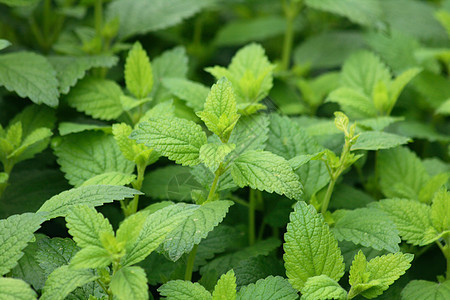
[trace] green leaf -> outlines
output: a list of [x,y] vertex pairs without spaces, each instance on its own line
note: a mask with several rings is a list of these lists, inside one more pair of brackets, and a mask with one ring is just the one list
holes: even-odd
[[224,24],[218,31],[213,42],[219,46],[230,46],[241,45],[256,41],[261,41],[283,34],[286,28],[286,21],[281,16],[275,15],[270,15],[266,16],[256,16],[253,18],[232,20]]
[[103,247],[102,243],[100,239],[102,233],[114,234],[112,227],[108,220],[100,213],[99,213],[93,208],[86,205],[73,206],[66,217],[67,227],[77,245],[82,248],[90,246],[97,246],[101,248]]
[[0,50],[2,50],[10,46],[11,45],[11,41],[10,43],[9,41],[4,39],[0,39]]
[[327,299],[332,299],[347,300],[347,294],[346,290],[342,288],[336,280],[332,279],[326,275],[318,275],[320,276],[309,277],[301,291],[302,295],[301,299],[304,300]]
[[111,129],[111,126],[99,124],[98,125],[92,124],[85,124],[69,122],[62,122],[58,124],[58,130],[60,135],[63,136],[68,135],[72,133],[78,133],[80,132],[93,130],[98,131],[102,131],[106,133],[109,133]]
[[45,300],[62,300],[78,287],[80,287],[99,278],[100,276],[94,275],[92,271],[85,269],[79,270],[75,270],[66,265],[58,268],[51,273],[48,278],[43,289],[43,293],[40,299]]
[[[158,205],[162,205],[161,208],[168,206],[172,203],[168,202],[162,202],[160,203],[156,203],[150,206],[145,209],[125,218],[125,219],[120,225],[116,233],[117,243],[125,243],[125,246],[134,244],[139,235],[141,230],[144,225],[146,218],[149,214],[154,213],[149,209]],[[160,208],[156,208],[156,211],[160,209]]]
[[123,112],[123,108],[120,100],[120,96],[123,95],[122,91],[119,85],[110,80],[91,77],[85,77],[83,80],[79,81],[77,85],[71,89],[65,98],[70,106],[95,118],[103,120],[112,120],[118,118]]
[[357,126],[361,127],[368,130],[379,131],[383,131],[385,128],[394,123],[404,120],[404,119],[405,118],[401,117],[379,116],[379,117],[360,120],[357,122]]
[[200,126],[189,120],[177,118],[162,118],[158,119],[151,119],[146,122],[139,124],[138,129],[134,130],[130,137],[138,142],[154,148],[158,152],[179,164],[192,166],[200,163],[199,155],[200,147],[207,143],[206,135]]
[[361,132],[354,145],[352,145],[351,150],[373,150],[386,149],[393,148],[400,145],[405,144],[412,140],[407,137],[398,135],[385,132],[371,131]]
[[120,172],[116,172],[112,171],[114,172],[109,172],[97,175],[85,181],[81,186],[96,185],[108,185],[123,186],[127,185],[131,183],[136,179],[136,175],[132,174],[127,174]]
[[415,200],[403,199],[386,199],[374,203],[373,206],[384,211],[389,216],[396,226],[402,239],[413,245],[419,245],[421,246],[426,244],[426,233],[431,227],[431,207]]
[[177,228],[167,235],[164,245],[164,250],[167,251],[168,255],[171,260],[176,261],[185,253],[189,253],[192,249],[194,245],[199,244],[202,239],[206,238],[209,232],[213,230],[224,218],[233,202],[224,200],[213,201],[202,205],[191,215],[182,222]]
[[37,299],[37,296],[35,292],[26,282],[19,279],[9,278],[0,277],[0,299],[9,300],[9,299],[14,300],[12,299],[19,300],[28,300]]
[[81,79],[85,76],[87,71],[93,68],[103,67],[106,68],[110,68],[116,65],[118,61],[118,58],[114,56],[98,55],[92,56],[51,56],[48,58],[53,67],[56,71],[56,76],[59,81],[59,91],[63,94],[67,94],[72,87]]
[[437,114],[446,115],[450,115],[450,98],[448,99],[442,103],[436,111]]
[[149,32],[163,29],[178,24],[184,19],[188,18],[210,5],[214,2],[210,0],[176,0],[169,2],[162,0],[156,0],[152,5],[148,5],[148,2],[144,0],[136,0],[131,4],[126,0],[118,0],[109,5],[107,12],[108,19],[112,19],[117,16],[120,21],[120,26],[118,34],[120,39],[124,39],[137,34],[144,34]]
[[389,286],[409,269],[411,265],[410,263],[413,259],[413,255],[408,253],[404,254],[400,252],[379,256],[367,262],[365,256],[361,250],[355,257],[351,267],[349,281],[352,287],[349,293],[349,298],[352,298],[359,294],[360,294],[366,298],[371,299],[381,295]]
[[250,150],[239,156],[234,162],[231,167],[231,174],[235,183],[240,187],[249,186],[252,188],[257,189],[271,193],[275,192],[281,195],[285,195],[289,198],[299,198],[302,193],[302,186],[297,176],[292,170],[287,161],[283,158],[270,152],[262,151]]
[[228,273],[222,275],[219,279],[216,285],[212,294],[212,300],[235,300],[236,298],[236,278],[233,270],[231,270],[227,272]]
[[112,135],[107,135],[100,132],[84,132],[67,136],[62,139],[62,142],[54,147],[55,153],[58,158],[57,161],[61,165],[61,169],[71,184],[77,187],[84,183],[87,180],[98,175],[110,172],[120,172],[126,174],[131,174],[134,168],[134,164],[126,159],[122,154]]
[[45,202],[37,212],[48,212],[47,219],[55,218],[61,216],[66,216],[72,207],[78,205],[98,206],[105,203],[109,203],[115,200],[122,200],[126,198],[132,198],[136,194],[141,194],[141,192],[127,187],[119,186],[111,186],[102,185],[98,186],[85,186],[68,190],[54,196]]
[[207,300],[212,299],[211,293],[206,290],[203,286],[198,283],[193,283],[189,281],[176,280],[172,280],[162,285],[158,290],[162,296],[167,297],[166,300]]
[[292,286],[300,291],[304,286],[308,278],[320,275],[326,275],[337,282],[344,274],[344,267],[343,258],[337,242],[323,218],[322,215],[318,214],[312,206],[300,201],[295,205],[294,210],[290,216],[290,222],[287,226],[287,231],[285,234],[285,242],[283,246],[285,253],[283,257],[286,269],[286,274]]
[[383,12],[378,2],[374,0],[307,0],[304,2],[308,6],[317,9],[322,10],[346,17],[352,21],[361,25],[370,26],[375,26],[383,16]]
[[139,42],[136,42],[131,49],[128,54],[125,65],[125,81],[127,89],[137,98],[140,99],[147,97],[151,91],[153,86],[153,75],[151,66],[150,61],[145,50],[144,50]]
[[402,198],[417,199],[421,189],[426,183],[429,177],[422,163],[415,153],[407,148],[401,147],[392,149],[379,151],[377,163],[377,169],[379,173],[380,183],[381,190],[385,196],[392,198],[398,197]]
[[171,232],[181,224],[192,214],[198,209],[197,205],[178,204],[165,207],[148,216],[136,240],[133,244],[128,244],[126,248],[126,254],[123,259],[122,265],[127,266],[135,264],[144,259],[162,243]]
[[16,148],[12,153],[8,155],[8,159],[12,159],[17,162],[31,158],[37,153],[41,152],[43,150],[47,147],[49,139],[48,138],[52,135],[52,131],[48,128],[42,127],[44,128],[39,128],[35,130],[25,137],[21,143],[20,147]]
[[233,153],[235,154],[233,158],[235,158],[242,154],[243,152],[251,150],[263,150],[265,146],[265,143],[268,138],[269,124],[269,120],[267,116],[262,114],[260,115],[245,116],[240,118],[230,137],[229,142],[236,145],[236,147]]
[[450,297],[450,281],[446,281],[439,283],[422,280],[411,280],[401,292],[402,300],[420,300],[424,299],[445,300]]
[[232,84],[238,97],[238,102],[247,102],[254,103],[263,99],[268,93],[272,87],[273,83],[273,74],[274,65],[271,64],[268,59],[263,48],[257,44],[249,44],[238,51],[232,59],[228,69],[218,66],[206,68],[206,71],[212,74],[217,80],[225,76]]
[[344,87],[352,88],[360,91],[367,96],[371,96],[375,85],[380,81],[385,83],[386,85],[390,83],[391,75],[386,65],[382,62],[380,58],[371,52],[367,51],[361,51],[354,54],[346,60],[342,68],[341,82]]
[[70,262],[70,267],[76,269],[93,269],[106,267],[111,264],[112,258],[107,250],[103,248],[96,246],[87,246],[76,253]]
[[440,232],[447,231],[445,230],[450,230],[450,194],[446,188],[442,188],[434,195],[433,202],[431,208],[431,221],[434,228]]
[[230,81],[226,80],[225,78],[221,78],[217,83],[212,86],[205,103],[203,111],[196,113],[202,120],[211,132],[215,133],[223,142],[227,142],[234,127],[239,118],[237,112],[236,101],[233,88]]
[[[266,150],[283,157],[288,160],[290,164],[301,159],[297,156],[316,154],[324,149],[318,142],[305,131],[305,129],[296,122],[286,117],[282,117],[278,115],[274,114],[271,118],[269,137],[267,141]],[[307,199],[326,185],[329,180],[329,175],[325,164],[319,161],[311,161],[300,167],[296,171],[304,188],[305,196]]]
[[241,288],[237,295],[237,300],[254,299],[277,300],[293,300],[298,299],[298,292],[291,287],[290,283],[286,279],[279,276],[270,276],[266,278],[258,280],[256,283],[250,284]]
[[338,219],[333,229],[333,232],[338,240],[342,241],[343,240],[351,241],[356,244],[360,244],[364,246],[373,248],[377,250],[385,249],[391,252],[395,252],[399,251],[400,238],[395,225],[385,213],[376,209],[364,208],[354,209],[356,210],[347,211],[344,216]]
[[420,68],[412,68],[405,71],[396,77],[392,82],[389,88],[390,104],[390,110],[394,106],[400,94],[407,84],[422,71]]
[[39,104],[43,103],[54,108],[58,105],[58,82],[56,78],[56,73],[52,66],[45,57],[31,52],[16,52],[14,53],[0,55],[0,85],[5,87],[7,90],[16,92],[20,97],[24,98],[28,97],[32,102]]
[[335,102],[339,104],[341,108],[347,115],[353,119],[367,118],[376,117],[376,109],[374,104],[370,98],[361,91],[353,88],[346,87],[342,87],[335,90],[328,95],[327,102]]
[[26,107],[10,121],[10,124],[13,124],[17,122],[21,122],[22,128],[22,133],[25,138],[27,136],[37,129],[45,127],[52,130],[56,121],[55,110],[43,105],[34,105],[34,104]]
[[144,270],[140,267],[136,266],[127,266],[119,269],[113,276],[110,283],[110,287],[113,294],[115,296],[120,300],[132,299],[141,300],[148,300],[148,294],[147,277]]
[[73,240],[68,238],[63,239],[61,238],[51,238],[45,237],[38,240],[36,244],[37,249],[34,256],[40,267],[41,267],[46,278],[57,268],[64,265],[68,265],[71,259],[79,249]]
[[0,2],[5,4],[9,6],[29,6],[34,4],[38,2],[38,0],[0,0]]
[[450,172],[446,172],[444,173],[440,173],[436,175],[429,179],[425,185],[421,188],[419,195],[419,201],[425,203],[431,203],[434,195],[439,189],[447,183],[449,178],[450,178]]
[[[209,262],[200,269],[200,274],[206,274],[213,271],[219,275],[224,274],[229,270],[239,265],[243,261],[252,258],[260,256],[266,256],[280,246],[280,241],[273,238],[269,238],[269,239],[257,242],[253,245],[239,250],[239,251],[227,254],[217,257]],[[199,250],[201,249],[202,243],[199,246]]]
[[192,108],[195,111],[199,111],[203,109],[205,100],[208,96],[210,89],[202,84],[185,79],[181,78],[164,78],[162,82],[163,86],[167,89],[175,96],[185,101],[187,106]]
[[219,166],[225,159],[226,156],[235,149],[235,144],[204,144],[200,149],[199,156],[200,160],[213,172],[215,172]]
[[12,215],[6,219],[0,220],[0,275],[3,275],[7,273],[16,265],[18,261],[23,255],[22,251],[34,238],[33,234],[45,220],[45,214],[24,213],[20,215]]

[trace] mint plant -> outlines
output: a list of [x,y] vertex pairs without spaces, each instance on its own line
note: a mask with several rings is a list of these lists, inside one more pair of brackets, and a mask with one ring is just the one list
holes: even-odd
[[450,299],[449,163],[448,104],[450,98],[449,1],[392,0],[388,1],[310,0],[248,1],[178,0],[82,0],[0,0],[0,299],[406,299]]

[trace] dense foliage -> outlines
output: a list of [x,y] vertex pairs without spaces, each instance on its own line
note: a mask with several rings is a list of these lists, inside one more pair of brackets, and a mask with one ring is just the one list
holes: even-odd
[[0,299],[224,299],[450,299],[450,145],[450,0],[437,0],[25,0],[0,0]]

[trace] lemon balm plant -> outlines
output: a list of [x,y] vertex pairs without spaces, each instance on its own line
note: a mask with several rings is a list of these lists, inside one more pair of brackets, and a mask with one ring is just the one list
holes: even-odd
[[347,0],[320,1],[112,0],[72,1],[0,0],[0,299],[436,299],[450,298],[449,198],[448,129],[448,65],[449,1],[361,1],[357,4]]

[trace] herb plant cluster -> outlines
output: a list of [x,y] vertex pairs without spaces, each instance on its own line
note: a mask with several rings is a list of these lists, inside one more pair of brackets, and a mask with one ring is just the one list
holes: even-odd
[[206,299],[402,299],[407,300],[450,299],[450,145],[450,0],[113,0],[0,0],[0,299]]

